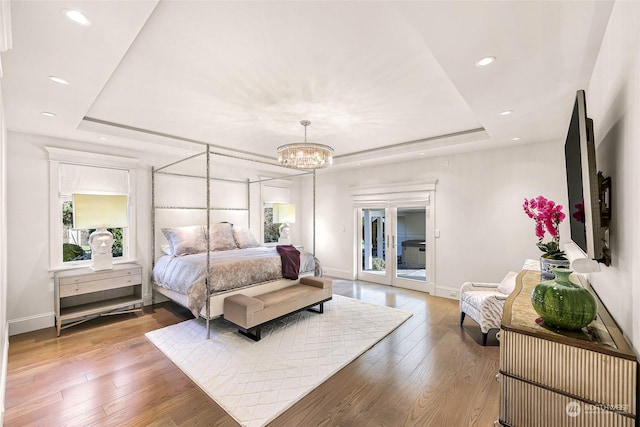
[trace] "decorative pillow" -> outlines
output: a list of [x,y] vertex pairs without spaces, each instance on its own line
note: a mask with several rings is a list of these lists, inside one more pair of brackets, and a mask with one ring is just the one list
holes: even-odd
[[514,290],[516,283],[515,281],[518,273],[511,271],[503,278],[501,283],[498,285],[497,290],[502,293],[508,295]]
[[223,223],[212,224],[210,227],[209,246],[211,251],[219,251],[237,249],[232,230],[232,224],[225,222]]
[[253,235],[250,230],[244,227],[240,227],[234,226],[232,229],[234,239],[236,244],[238,248],[243,249],[248,248],[259,247],[260,245]]
[[171,248],[171,256],[179,256],[189,254],[201,253],[206,251],[206,243],[204,231],[204,227],[200,226],[187,226],[185,227],[161,228],[168,241]]
[[167,255],[172,255],[172,250],[170,245],[161,245],[161,251]]

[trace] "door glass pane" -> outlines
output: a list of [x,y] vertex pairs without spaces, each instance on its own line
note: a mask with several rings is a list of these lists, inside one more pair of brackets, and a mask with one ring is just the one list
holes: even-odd
[[386,270],[385,255],[385,211],[383,207],[378,209],[362,209],[362,234],[363,238],[361,243],[362,249],[362,271],[384,275]]
[[397,241],[396,250],[397,264],[396,277],[401,278],[426,282],[426,268],[427,252],[429,248],[426,247],[426,209],[423,205],[422,207],[398,207],[397,212],[396,231]]

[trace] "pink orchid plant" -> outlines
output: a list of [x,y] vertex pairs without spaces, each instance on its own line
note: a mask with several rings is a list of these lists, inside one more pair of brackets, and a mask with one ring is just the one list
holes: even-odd
[[[553,201],[540,196],[534,199],[524,199],[523,208],[526,214],[536,222],[535,233],[539,240],[536,246],[544,253],[541,257],[556,260],[567,260],[565,252],[560,250],[559,245],[559,225],[565,219],[565,215],[562,211],[562,205],[558,205]],[[549,243],[542,243],[547,231],[551,235],[552,239]]]

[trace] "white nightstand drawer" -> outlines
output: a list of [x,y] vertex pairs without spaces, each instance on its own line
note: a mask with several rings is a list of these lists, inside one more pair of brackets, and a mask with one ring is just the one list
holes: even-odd
[[[60,277],[59,280],[60,286],[75,284],[86,282],[103,280],[104,279],[113,279],[119,277],[141,275],[141,267],[133,267],[119,270],[109,270],[93,272],[89,274],[82,274],[72,275],[68,277]],[[73,274],[73,271],[69,271],[68,274]]]
[[108,278],[100,280],[80,281],[75,281],[72,283],[60,285],[60,297],[66,297],[76,295],[129,286],[142,283],[141,274],[136,275],[131,275]]

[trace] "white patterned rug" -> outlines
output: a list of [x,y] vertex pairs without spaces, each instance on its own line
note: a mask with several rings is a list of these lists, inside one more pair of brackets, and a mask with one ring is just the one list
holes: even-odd
[[324,314],[301,312],[262,328],[262,341],[255,342],[239,334],[236,328],[221,319],[212,320],[211,340],[206,340],[205,322],[201,319],[186,321],[145,334],[163,353],[236,420],[242,425],[249,427],[263,426],[275,418],[331,376],[374,345],[409,318],[411,313],[335,295],[332,300],[324,304]]

